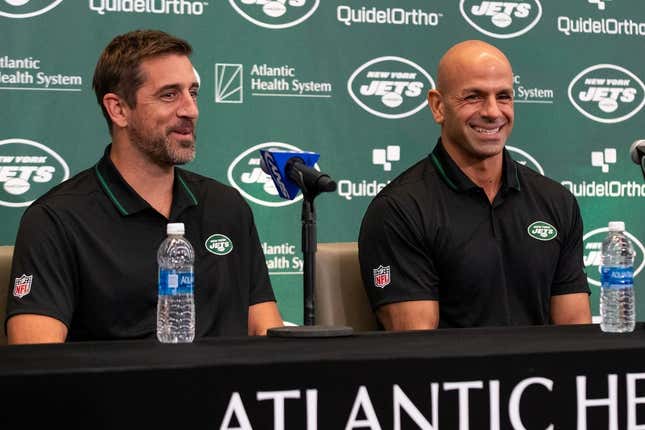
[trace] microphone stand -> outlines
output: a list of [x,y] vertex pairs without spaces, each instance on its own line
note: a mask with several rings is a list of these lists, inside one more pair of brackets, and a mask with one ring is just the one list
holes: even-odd
[[300,188],[303,194],[303,199],[301,215],[302,226],[301,233],[302,238],[301,245],[304,260],[303,271],[303,326],[287,326],[272,328],[267,331],[268,336],[285,337],[334,337],[351,335],[353,331],[352,327],[342,326],[324,326],[315,324],[315,255],[317,251],[317,240],[316,217],[314,199],[320,194],[320,190],[316,189],[312,190],[308,189],[301,175],[293,178]]
[[308,193],[303,195],[303,200],[301,216],[302,226],[302,241],[301,245],[304,259],[303,272],[303,304],[304,310],[303,315],[303,319],[305,326],[315,326],[315,255],[317,251],[317,241],[316,218],[314,203],[314,196]]

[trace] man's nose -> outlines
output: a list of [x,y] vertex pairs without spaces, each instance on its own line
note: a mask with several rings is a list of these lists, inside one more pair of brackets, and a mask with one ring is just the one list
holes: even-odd
[[481,116],[491,118],[499,118],[502,114],[498,102],[497,98],[494,96],[486,97],[483,103],[481,111]]
[[196,98],[190,93],[186,93],[182,98],[182,102],[177,112],[178,116],[192,119],[196,119],[199,114]]

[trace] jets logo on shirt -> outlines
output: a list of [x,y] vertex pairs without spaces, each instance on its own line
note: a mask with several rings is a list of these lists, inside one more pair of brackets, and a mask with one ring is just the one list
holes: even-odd
[[225,235],[221,234],[213,234],[206,239],[205,246],[208,251],[216,255],[220,255],[221,256],[229,254],[233,249],[233,243],[231,239]]
[[23,274],[22,276],[15,278],[13,293],[15,297],[21,298],[30,293],[32,283],[33,275],[27,275]]
[[383,288],[390,284],[390,266],[384,266],[380,265],[379,267],[373,270],[374,285],[379,288]]
[[558,235],[557,229],[550,224],[544,221],[537,221],[529,225],[527,229],[528,234],[535,239],[542,241],[548,241],[553,239]]

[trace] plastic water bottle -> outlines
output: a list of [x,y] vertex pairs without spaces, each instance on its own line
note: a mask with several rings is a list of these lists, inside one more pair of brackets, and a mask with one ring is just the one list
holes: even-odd
[[184,235],[184,223],[168,223],[167,228],[167,237],[160,246],[157,254],[158,270],[157,338],[162,343],[179,343],[192,342],[195,335],[195,311],[193,289],[194,279],[193,275],[194,249]]
[[635,303],[633,283],[633,266],[635,254],[632,244],[624,233],[625,227],[623,222],[615,221],[609,223],[609,233],[602,243],[602,251],[600,271],[601,275],[601,295],[600,300],[601,330],[605,332],[630,332],[634,330],[635,322]]

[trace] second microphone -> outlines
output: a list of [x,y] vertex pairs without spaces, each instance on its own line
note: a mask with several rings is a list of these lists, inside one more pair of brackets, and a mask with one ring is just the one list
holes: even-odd
[[328,175],[319,171],[313,167],[320,157],[320,155],[312,152],[293,152],[270,150],[260,150],[261,158],[261,167],[264,172],[270,175],[281,197],[285,199],[292,200],[297,196],[299,190],[302,190],[303,194],[316,195],[323,192],[332,192],[336,190],[336,182]]

